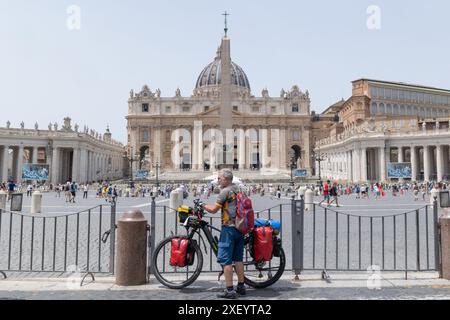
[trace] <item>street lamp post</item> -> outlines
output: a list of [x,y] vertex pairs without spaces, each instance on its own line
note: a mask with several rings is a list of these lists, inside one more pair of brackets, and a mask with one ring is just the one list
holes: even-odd
[[128,159],[130,163],[130,181],[133,182],[133,162],[137,162],[140,161],[139,156],[140,155],[134,155],[136,156],[130,155],[130,158]]
[[158,175],[160,166],[158,160],[156,163],[156,184],[157,190],[159,193],[159,180]]
[[321,162],[325,161],[326,160],[326,156],[325,155],[320,153],[320,148],[319,148],[317,153],[313,152],[313,153],[312,157],[315,162],[318,162],[318,169],[319,179],[320,185],[322,185],[321,172]]

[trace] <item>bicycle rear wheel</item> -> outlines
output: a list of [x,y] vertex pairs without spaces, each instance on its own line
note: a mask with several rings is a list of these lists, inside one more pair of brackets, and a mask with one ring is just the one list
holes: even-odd
[[171,243],[173,238],[177,238],[180,236],[171,236],[161,241],[155,249],[155,251],[152,257],[152,262],[153,272],[157,280],[168,288],[175,289],[181,289],[190,285],[197,279],[201,272],[203,264],[203,256],[200,248],[196,241],[193,245],[195,250],[194,262],[193,265],[187,265],[184,267],[176,267],[170,265]]
[[257,289],[269,287],[277,281],[278,281],[284,271],[286,262],[285,257],[284,251],[281,247],[279,257],[273,257],[271,261],[265,262],[267,261],[256,263],[251,256],[247,245],[245,251],[244,256],[244,262],[245,284]]

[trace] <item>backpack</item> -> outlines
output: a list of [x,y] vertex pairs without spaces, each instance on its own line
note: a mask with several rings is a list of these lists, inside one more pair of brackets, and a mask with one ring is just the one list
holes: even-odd
[[240,192],[236,194],[236,207],[235,222],[235,226],[241,233],[245,235],[249,233],[253,230],[254,226],[254,211],[252,207],[252,203],[251,199],[247,197],[244,193]]
[[255,261],[260,262],[265,261],[269,261],[272,259],[273,249],[273,231],[272,227],[268,226],[258,227],[253,231],[253,245],[254,257]]
[[173,238],[171,241],[171,249],[170,264],[171,266],[184,267],[187,265],[193,265],[194,262],[195,252],[193,244],[190,242],[188,238]]

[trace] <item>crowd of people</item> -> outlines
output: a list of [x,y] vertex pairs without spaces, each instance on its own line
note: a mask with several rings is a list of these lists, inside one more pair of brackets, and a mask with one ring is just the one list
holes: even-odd
[[[161,184],[158,189],[155,184],[133,183],[115,185],[108,181],[95,182],[79,184],[74,181],[56,185],[48,184],[26,183],[19,184],[12,181],[0,183],[0,190],[7,191],[9,200],[12,193],[26,193],[27,197],[31,197],[33,192],[37,190],[44,192],[54,192],[56,197],[64,196],[66,203],[76,203],[78,191],[83,193],[83,199],[87,199],[90,192],[96,193],[94,197],[103,199],[107,202],[114,203],[121,197],[147,197],[154,196],[169,199],[172,190],[182,187],[186,194],[190,194],[195,198],[207,199],[220,192],[217,183],[211,182],[196,184],[183,184],[171,183]],[[323,197],[322,203],[339,206],[338,198],[342,196],[353,196],[357,199],[371,199],[382,200],[388,193],[395,197],[401,197],[412,193],[414,201],[428,201],[433,188],[444,191],[450,187],[445,183],[415,182],[380,183],[344,184],[329,180],[321,183],[306,185],[306,187],[314,191],[315,196]],[[289,184],[253,183],[255,184],[239,184],[240,189],[248,196],[269,196],[273,199],[282,199],[282,196],[298,195],[300,185],[293,186]]]

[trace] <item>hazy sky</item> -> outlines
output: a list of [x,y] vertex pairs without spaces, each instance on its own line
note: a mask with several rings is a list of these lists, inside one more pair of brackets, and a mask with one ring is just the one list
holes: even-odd
[[[0,126],[4,126],[8,119],[17,128],[23,119],[27,128],[32,128],[37,120],[41,128],[47,128],[49,122],[61,124],[64,116],[69,116],[82,127],[86,125],[103,133],[108,122],[115,139],[125,142],[127,103],[130,89],[137,91],[146,83],[153,90],[160,88],[163,96],[173,97],[178,86],[183,96],[191,96],[198,74],[214,57],[223,33],[223,11],[229,11],[229,33],[233,60],[246,71],[254,95],[260,96],[262,88],[267,87],[271,96],[278,96],[282,88],[289,89],[295,84],[310,91],[313,110],[319,112],[338,100],[351,94],[351,81],[363,77],[420,84],[450,89],[450,2],[446,0],[414,1],[387,0],[293,1],[230,0],[226,1],[200,0],[154,1],[146,0],[0,0]],[[366,11],[370,5],[377,5],[381,11],[380,30],[368,29],[367,21],[372,15]],[[70,5],[77,5],[81,11],[80,30],[69,30],[67,20],[73,16],[66,11]]]

